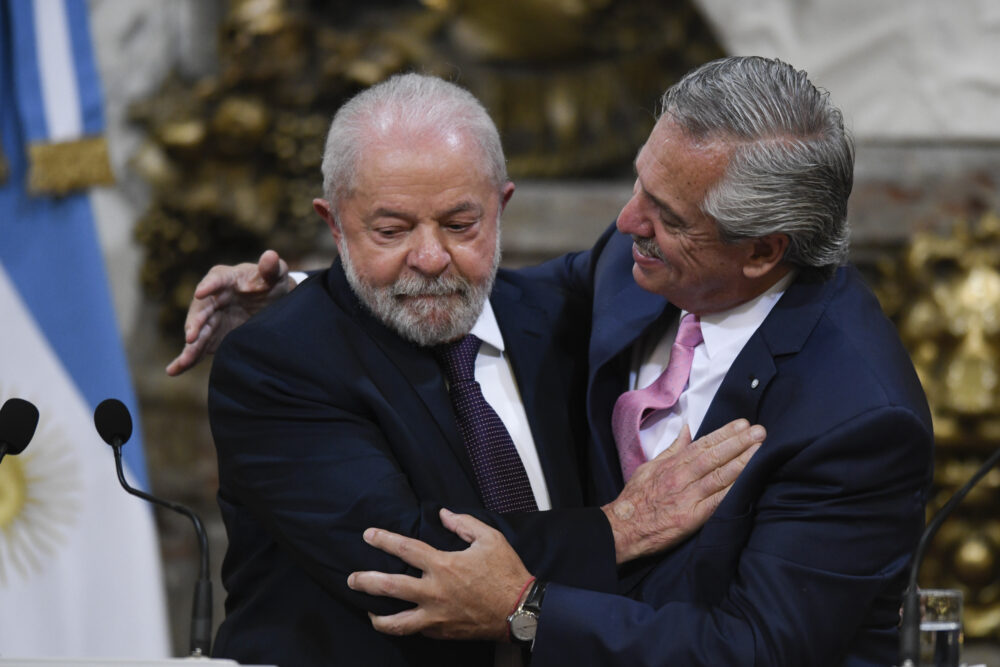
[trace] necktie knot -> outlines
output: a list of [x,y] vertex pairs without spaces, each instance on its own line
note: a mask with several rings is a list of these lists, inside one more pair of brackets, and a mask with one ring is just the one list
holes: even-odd
[[473,334],[469,334],[459,340],[435,346],[433,351],[443,368],[449,383],[454,384],[474,380],[475,361],[482,341]]
[[676,339],[676,343],[683,346],[693,348],[703,342],[703,337],[700,325],[700,318],[692,313],[688,313],[681,319]]

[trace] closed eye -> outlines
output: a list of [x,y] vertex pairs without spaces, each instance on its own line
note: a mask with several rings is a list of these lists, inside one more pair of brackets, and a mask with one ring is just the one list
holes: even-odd
[[446,230],[457,233],[462,233],[468,231],[480,222],[479,218],[474,220],[462,220],[448,221],[442,225]]

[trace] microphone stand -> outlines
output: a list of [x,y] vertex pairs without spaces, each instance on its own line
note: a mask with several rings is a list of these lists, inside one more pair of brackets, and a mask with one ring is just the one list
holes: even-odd
[[185,515],[192,521],[199,541],[200,551],[200,569],[194,592],[190,636],[191,657],[209,657],[211,650],[212,616],[212,595],[210,575],[208,539],[200,518],[190,509],[180,504],[161,499],[129,486],[124,475],[121,450],[123,442],[120,436],[115,436],[110,443],[114,451],[115,461],[118,478],[121,485],[128,493]]
[[900,636],[900,667],[914,667],[919,664],[919,631],[920,620],[919,595],[917,587],[918,572],[930,543],[941,525],[968,493],[1000,460],[1000,449],[997,449],[976,472],[947,502],[935,515],[928,524],[918,543],[910,573],[908,584],[903,600]]

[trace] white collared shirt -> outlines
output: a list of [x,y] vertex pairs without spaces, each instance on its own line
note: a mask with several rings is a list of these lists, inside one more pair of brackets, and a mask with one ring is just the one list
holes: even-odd
[[[653,415],[647,426],[640,430],[640,442],[648,460],[671,446],[685,423],[689,425],[692,438],[696,435],[715,395],[732,364],[754,332],[758,329],[793,279],[796,272],[791,271],[760,296],[727,311],[705,315],[700,318],[703,342],[695,348],[689,382],[672,408]],[[653,383],[667,366],[680,321],[686,311],[682,311],[664,332],[655,330],[635,348],[629,380],[629,389],[643,388]]]
[[496,318],[488,300],[471,332],[483,341],[475,361],[475,378],[481,386],[484,397],[497,413],[509,432],[524,466],[539,510],[551,510],[551,503],[538,455],[521,397],[519,392]]

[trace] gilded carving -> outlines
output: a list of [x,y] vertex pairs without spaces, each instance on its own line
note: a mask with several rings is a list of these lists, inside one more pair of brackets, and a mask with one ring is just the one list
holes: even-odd
[[294,261],[315,251],[325,238],[309,202],[321,193],[319,166],[328,120],[342,101],[358,90],[400,71],[419,70],[454,79],[471,89],[487,106],[501,131],[513,177],[552,177],[625,172],[651,126],[656,98],[681,73],[722,53],[687,0],[511,0],[502,4],[452,0],[345,2],[309,2],[305,0],[232,0],[219,29],[219,74],[192,83],[174,76],[155,95],[132,108],[131,119],[147,128],[149,141],[134,158],[134,166],[152,186],[153,205],[137,226],[137,237],[147,250],[141,278],[147,293],[162,304],[161,325],[176,332],[197,279],[216,261],[245,260],[269,245]]
[[[1000,216],[989,212],[973,223],[958,221],[949,236],[925,232],[916,233],[898,263],[884,263],[880,299],[899,326],[931,404],[937,449],[934,494],[927,510],[930,517],[968,480],[1000,441],[1000,347]],[[941,526],[919,578],[926,587],[957,587],[965,590],[965,633],[971,637],[997,636],[1000,631],[1000,520],[995,509],[1000,505],[1000,471],[994,469],[970,492],[954,517]]]

